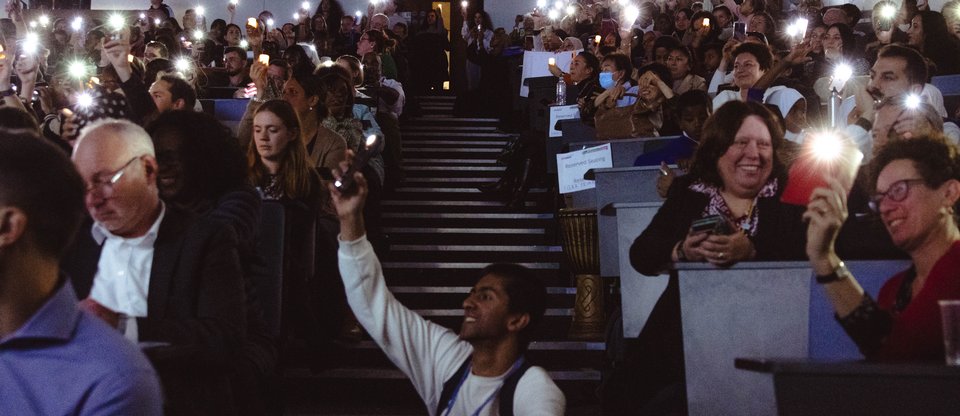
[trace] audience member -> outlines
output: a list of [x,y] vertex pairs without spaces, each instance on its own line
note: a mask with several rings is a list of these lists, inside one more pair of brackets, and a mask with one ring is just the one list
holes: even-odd
[[[545,305],[545,288],[527,268],[510,264],[493,264],[481,271],[481,277],[463,304],[465,319],[459,334],[427,320],[400,304],[387,289],[379,261],[367,239],[362,212],[365,200],[367,180],[358,171],[353,177],[358,191],[346,196],[330,185],[340,222],[340,268],[350,305],[359,320],[386,354],[409,377],[432,414],[455,412],[461,414],[485,410],[493,415],[513,412],[521,414],[563,414],[565,407],[564,395],[542,368],[530,365],[524,358],[533,330],[542,318]],[[516,389],[511,402],[496,400],[507,380],[518,380],[508,383]]]
[[318,77],[310,73],[296,73],[283,86],[283,99],[291,105],[299,118],[298,129],[311,167],[324,168],[331,170],[336,168],[343,159],[346,148],[346,142],[341,135],[323,125],[322,121],[330,114],[320,93],[321,89]]
[[960,158],[955,147],[938,137],[920,137],[907,141],[897,141],[884,146],[874,160],[872,168],[873,195],[870,200],[896,246],[908,253],[912,261],[911,267],[888,280],[882,287],[876,300],[864,291],[833,249],[838,232],[847,217],[847,191],[836,179],[828,178],[829,186],[815,190],[803,216],[808,223],[806,251],[818,283],[822,285],[832,305],[839,323],[868,359],[882,361],[937,361],[942,363],[944,344],[938,299],[956,299],[960,294],[960,280],[956,279],[959,233],[955,209],[960,193]]
[[45,414],[120,414],[163,415],[163,400],[156,374],[138,346],[127,342],[116,330],[105,325],[92,315],[79,311],[71,280],[59,269],[58,263],[81,226],[84,182],[65,155],[37,137],[35,132],[0,131],[0,280],[0,374],[0,413],[17,414],[27,411]]
[[158,168],[152,140],[142,128],[128,121],[104,120],[84,128],[72,157],[81,176],[87,183],[86,208],[92,219],[65,258],[64,269],[69,275],[83,308],[122,332],[129,340],[162,342],[195,349],[176,370],[182,376],[163,381],[175,411],[219,411],[232,408],[231,393],[223,383],[228,369],[235,368],[239,350],[247,338],[244,282],[237,249],[237,236],[227,225],[199,218],[175,206],[160,201],[157,183]]
[[238,47],[226,47],[223,54],[224,71],[207,72],[208,79],[207,84],[208,87],[244,87],[251,82],[249,71],[247,67],[246,50]]

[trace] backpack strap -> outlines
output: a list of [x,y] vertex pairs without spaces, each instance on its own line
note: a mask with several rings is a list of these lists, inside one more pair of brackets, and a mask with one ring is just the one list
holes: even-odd
[[515,391],[520,379],[531,366],[530,362],[524,359],[522,365],[506,379],[504,381],[499,393],[499,416],[514,416],[513,409]]
[[445,381],[443,387],[439,401],[437,405],[436,415],[441,415],[443,411],[446,407],[459,383],[470,366],[472,356],[468,356],[468,357],[453,375]]

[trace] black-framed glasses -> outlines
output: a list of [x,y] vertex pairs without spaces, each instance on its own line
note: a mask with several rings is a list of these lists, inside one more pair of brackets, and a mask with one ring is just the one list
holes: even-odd
[[896,202],[900,202],[906,199],[909,194],[910,187],[914,185],[924,184],[926,181],[921,178],[917,178],[913,179],[907,179],[896,181],[884,192],[879,192],[870,197],[869,205],[872,211],[879,213],[880,205],[884,198],[888,198],[892,201]]
[[128,161],[120,168],[113,172],[99,175],[95,177],[93,183],[87,186],[86,191],[88,194],[98,190],[102,197],[109,197],[112,193],[114,185],[122,178],[127,168],[135,161],[141,158],[143,156],[136,156]]

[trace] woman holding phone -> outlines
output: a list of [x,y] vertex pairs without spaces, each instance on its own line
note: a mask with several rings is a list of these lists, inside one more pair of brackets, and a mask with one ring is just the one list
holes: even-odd
[[871,205],[888,231],[894,244],[908,254],[913,261],[910,268],[895,275],[883,285],[876,300],[866,293],[836,254],[834,246],[840,227],[847,217],[847,192],[839,182],[831,179],[829,187],[815,189],[802,219],[808,222],[806,251],[817,280],[823,287],[835,311],[837,320],[867,358],[882,361],[940,361],[945,357],[938,300],[960,298],[960,231],[955,210],[960,194],[960,156],[956,147],[939,136],[890,142],[874,157],[872,168],[873,195]]
[[733,101],[719,108],[706,122],[689,174],[677,179],[669,191],[665,202],[650,224],[631,246],[630,253],[631,264],[642,274],[658,275],[672,262],[707,262],[720,266],[729,266],[741,261],[760,259],[766,260],[801,259],[803,254],[803,228],[800,219],[802,208],[783,204],[779,200],[785,186],[786,169],[777,154],[783,143],[783,132],[774,115],[760,103]]

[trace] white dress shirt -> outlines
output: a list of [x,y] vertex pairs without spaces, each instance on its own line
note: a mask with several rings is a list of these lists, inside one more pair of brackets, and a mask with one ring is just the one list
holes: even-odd
[[137,342],[138,336],[136,318],[147,316],[148,308],[147,304],[154,251],[154,246],[160,226],[165,214],[165,207],[161,201],[161,212],[145,235],[133,238],[126,238],[114,235],[96,221],[91,230],[94,240],[103,247],[89,297],[106,308],[125,316],[125,337]]

